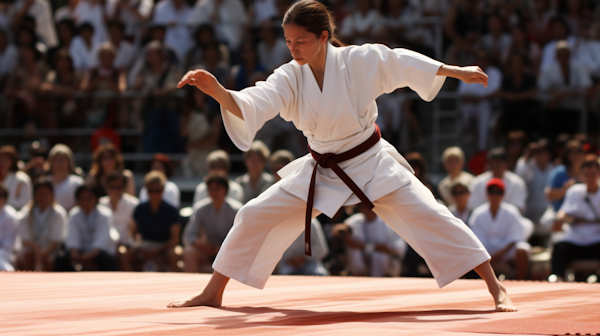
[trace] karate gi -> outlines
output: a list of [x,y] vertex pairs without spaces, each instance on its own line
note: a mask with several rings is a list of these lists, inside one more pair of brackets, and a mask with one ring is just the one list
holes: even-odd
[[390,259],[390,255],[386,253],[375,251],[368,251],[372,247],[366,247],[370,244],[384,244],[398,256],[402,258],[407,250],[406,244],[380,217],[376,217],[373,221],[368,222],[363,214],[356,214],[344,221],[352,230],[352,239],[366,244],[365,249],[363,250],[352,248],[348,248],[348,259],[350,269],[354,275],[362,274],[366,269],[365,258],[369,259],[370,263],[370,276],[375,277],[382,277],[386,275],[389,269]]
[[[376,97],[407,85],[427,101],[432,101],[446,79],[436,75],[442,63],[406,49],[392,50],[382,45],[368,45],[337,48],[328,44],[323,87],[321,91],[308,64],[301,66],[294,61],[281,66],[264,82],[238,92],[229,91],[243,113],[244,121],[222,108],[222,115],[226,130],[236,146],[244,151],[249,149],[255,135],[265,122],[279,114],[285,121],[291,121],[307,137],[310,147],[318,153],[341,153],[357,146],[373,135],[377,116]],[[441,288],[489,259],[489,254],[471,231],[444,206],[437,203],[432,194],[413,174],[413,170],[404,158],[383,138],[376,145],[354,158],[338,164],[344,171],[375,205],[373,210],[417,251],[427,262]],[[215,271],[253,287],[262,288],[286,249],[304,229],[309,182],[316,162],[310,154],[293,161],[277,172],[282,179],[256,198],[248,202],[237,214],[233,228],[229,233],[213,265]],[[312,216],[322,213],[332,218],[341,206],[358,204],[359,200],[337,175],[330,169],[318,167],[316,177],[316,191]]]
[[18,214],[10,205],[6,205],[2,208],[0,208],[0,271],[15,271],[13,264],[14,262],[14,252],[17,246],[17,220]]
[[469,220],[469,225],[475,234],[481,241],[491,255],[496,253],[503,249],[511,243],[516,243],[503,257],[503,260],[513,260],[517,249],[530,250],[530,245],[526,242],[533,232],[533,224],[529,219],[522,217],[518,209],[513,205],[502,202],[495,217],[491,214],[489,203],[485,203],[474,210]]

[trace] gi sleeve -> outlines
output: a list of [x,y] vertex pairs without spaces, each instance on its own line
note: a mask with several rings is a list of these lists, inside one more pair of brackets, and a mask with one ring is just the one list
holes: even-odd
[[230,93],[242,112],[243,120],[237,117],[221,106],[221,111],[225,128],[232,141],[240,150],[245,151],[249,149],[256,134],[268,120],[273,119],[281,110],[288,110],[295,98],[297,93],[297,88],[296,76],[292,68],[292,64],[288,63],[275,70],[273,74],[268,77],[266,81],[257,82],[255,86],[247,88],[238,92],[230,90]]

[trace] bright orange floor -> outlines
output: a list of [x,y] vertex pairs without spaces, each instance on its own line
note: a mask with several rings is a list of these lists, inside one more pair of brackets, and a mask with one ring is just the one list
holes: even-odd
[[325,277],[272,277],[263,292],[232,281],[224,298],[225,308],[166,309],[165,305],[172,300],[185,297],[201,289],[208,282],[209,275],[156,273],[1,273],[0,278],[0,335],[120,335],[127,334],[160,335],[188,334],[199,335],[256,335],[261,334],[306,335],[389,335],[540,334],[600,334],[600,285],[580,284],[555,284],[536,282],[504,282],[520,310],[515,313],[495,313],[483,282],[479,280],[459,280],[440,291],[432,279]]

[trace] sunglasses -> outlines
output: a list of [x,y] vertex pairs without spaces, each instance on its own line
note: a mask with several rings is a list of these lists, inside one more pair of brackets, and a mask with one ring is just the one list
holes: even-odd
[[488,195],[503,195],[504,193],[505,192],[499,189],[490,189],[487,191]]
[[163,191],[163,189],[156,189],[152,188],[154,189],[149,189],[147,190],[149,194],[153,194],[162,193]]
[[452,191],[452,195],[455,196],[464,195],[468,193],[469,191],[466,189],[461,189],[463,190]]

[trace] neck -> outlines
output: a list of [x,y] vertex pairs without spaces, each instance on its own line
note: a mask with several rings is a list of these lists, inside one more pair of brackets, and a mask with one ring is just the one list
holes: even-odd
[[465,211],[467,207],[467,203],[456,203],[456,207],[458,211],[462,213],[463,212]]
[[500,203],[490,203],[490,210],[492,213],[493,217],[495,217],[499,209]]
[[122,196],[118,198],[116,198],[110,197],[110,203],[112,208],[114,209],[116,208],[118,203],[122,197]]
[[449,175],[450,178],[453,179],[457,178],[460,175],[461,171],[453,171],[455,172],[450,172]]
[[217,212],[219,212],[224,203],[224,199],[214,199],[212,200],[213,206]]
[[261,172],[254,172],[250,173],[249,171],[250,181],[250,183],[253,185],[257,183],[262,175]]
[[90,208],[92,209],[85,210],[85,209],[83,210],[86,217],[89,216],[94,209],[95,208]]
[[500,172],[493,172],[493,177],[496,178],[503,179],[504,171]]
[[326,60],[327,50],[327,42],[322,46],[321,50],[317,56],[310,62],[308,63],[316,78],[316,74],[324,74]]
[[160,200],[150,200],[150,206],[152,211],[155,212],[157,211],[160,206],[162,199],[158,199]]
[[48,205],[42,206],[38,205],[39,211],[41,212],[45,211],[48,207]]

